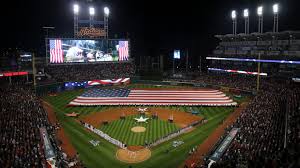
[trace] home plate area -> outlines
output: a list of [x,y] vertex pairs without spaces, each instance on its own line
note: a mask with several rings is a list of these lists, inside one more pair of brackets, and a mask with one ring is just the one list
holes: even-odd
[[121,149],[117,150],[116,154],[116,158],[121,161],[127,163],[137,163],[142,162],[150,158],[151,157],[151,153],[150,149],[146,148],[144,148],[137,150]]

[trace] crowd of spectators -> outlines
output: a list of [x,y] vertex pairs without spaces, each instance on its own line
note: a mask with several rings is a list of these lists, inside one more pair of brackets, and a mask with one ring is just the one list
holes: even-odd
[[1,130],[0,143],[0,163],[1,167],[42,167],[42,164],[45,163],[45,158],[42,152],[43,152],[40,145],[41,141],[39,130],[40,127],[49,127],[47,119],[47,115],[39,103],[39,100],[35,97],[33,93],[29,87],[17,86],[9,86],[11,87],[0,88],[0,104],[1,108],[0,113],[0,126]]
[[197,82],[204,83],[212,85],[226,86],[229,87],[244,90],[255,90],[256,86],[256,78],[257,77],[248,75],[232,74],[220,74],[210,73],[208,74],[202,74],[198,77],[196,79]]
[[68,163],[74,162],[74,159],[67,158],[62,151],[58,141],[55,137],[55,130],[57,126],[53,125],[53,126],[49,123],[47,113],[43,108],[39,99],[35,95],[32,86],[26,85],[21,81],[19,82],[15,82],[14,85],[1,85],[0,88],[0,117],[0,164],[2,168],[19,167],[30,167],[35,168],[46,167],[46,160],[43,145],[39,128],[46,128],[48,135],[56,156],[56,163],[60,167],[68,167]]
[[[204,86],[206,85],[215,86],[222,86],[232,88],[249,91],[252,91],[256,89],[256,84],[257,76],[239,74],[227,73],[203,73],[199,74],[199,72],[197,73],[194,74],[196,75],[192,75],[187,78],[186,77],[182,78],[173,78],[175,77],[165,79],[166,81],[187,82],[191,82],[200,84]],[[260,77],[260,82],[263,87],[263,83],[268,83],[269,79],[268,80],[264,77]]]
[[[227,128],[227,132],[233,128],[239,128],[238,134],[219,161],[212,166],[215,167],[299,167],[300,135],[300,91],[299,86],[284,81],[262,78],[260,90],[241,114],[235,123]],[[11,85],[8,87],[0,87],[0,116],[0,163],[1,167],[43,167],[45,159],[41,145],[40,133],[38,128],[42,127],[46,128],[54,145],[55,151],[60,151],[61,149],[55,145],[55,139],[51,134],[56,126],[51,126],[47,119],[47,114],[43,109],[39,100],[29,86],[21,85]],[[68,81],[81,81],[81,80],[125,77],[134,73],[134,67],[130,64],[112,64],[72,65],[49,66],[46,70],[51,76],[57,80]],[[246,90],[256,90],[256,77],[230,74],[201,74],[195,79],[187,80],[193,82],[224,86]]]
[[45,73],[49,75],[54,79],[59,82],[72,81],[82,81],[100,79],[112,79],[130,77],[135,73],[135,67],[133,63],[103,63],[99,64],[91,64],[69,65],[51,65],[46,67],[45,69]]
[[[220,160],[211,167],[300,167],[299,142],[299,112],[300,92],[299,88],[291,88],[287,85],[273,83],[266,86],[264,90],[259,93],[249,104],[246,110],[244,110],[235,123],[228,128],[228,130],[234,127],[240,129],[236,137]],[[288,133],[285,137],[286,130]],[[285,122],[287,118],[289,122]]]
[[[240,129],[236,137],[220,160],[211,167],[296,167],[300,167],[300,114],[300,86],[292,82],[275,78],[266,78],[262,77],[260,80],[260,91],[256,94],[247,107],[241,114],[235,123],[227,128],[227,134],[233,128],[240,128]],[[213,73],[203,73],[195,78],[186,80],[182,79],[178,81],[186,82],[200,83],[206,85],[221,86],[251,91],[255,91],[256,89],[257,76],[235,74]],[[226,133],[220,140],[220,142],[226,137]],[[206,157],[207,160],[213,151]],[[175,82],[179,79],[173,79]]]
[[[295,90],[290,90],[288,94],[290,95],[286,100],[288,104],[287,109],[287,125],[288,123],[287,132],[287,148],[286,152],[289,157],[290,160],[287,160],[292,163],[293,163],[293,161],[299,162],[298,163],[298,167],[300,167],[300,153],[299,155],[300,147],[300,89],[293,89]],[[297,167],[296,162],[295,164],[296,166],[293,167]]]

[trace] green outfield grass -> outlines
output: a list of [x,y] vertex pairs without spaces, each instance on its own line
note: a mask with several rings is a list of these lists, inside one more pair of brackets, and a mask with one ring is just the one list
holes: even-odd
[[[139,117],[139,115],[132,115],[134,116],[129,116],[125,119],[123,120],[119,119],[112,122],[107,125],[100,126],[100,130],[108,134],[112,137],[130,146],[133,145],[137,146],[138,145],[144,145],[146,141],[147,143],[153,142],[158,139],[179,129],[174,123],[169,123],[169,122],[158,119],[152,119],[148,120],[148,123],[138,123],[133,119]],[[131,131],[131,128],[137,126],[141,126],[146,128],[145,132],[136,133]]]
[[[115,158],[117,147],[100,138],[95,134],[87,131],[77,122],[73,118],[69,118],[64,115],[65,113],[76,112],[80,113],[81,117],[88,114],[100,112],[105,109],[114,107],[66,107],[67,104],[78,95],[80,95],[84,90],[78,90],[74,91],[68,91],[61,93],[54,97],[47,96],[44,99],[52,105],[58,119],[64,128],[65,131],[71,142],[78,152],[81,159],[87,168],[110,168],[129,167],[129,165],[119,161]],[[184,162],[188,155],[190,149],[202,143],[214,130],[234,109],[233,107],[193,107],[200,111],[199,116],[201,116],[208,120],[206,124],[196,127],[194,131],[180,136],[172,140],[159,145],[151,149],[152,153],[151,158],[144,162],[131,165],[135,168],[143,168],[158,167],[162,168],[171,167],[176,167]],[[184,141],[184,144],[176,148],[171,147],[173,140],[179,140]],[[92,146],[89,142],[91,140],[100,140],[100,145],[96,147]],[[183,110],[187,112],[191,111],[189,107],[178,107],[174,106],[170,108]],[[169,153],[164,152],[169,149]],[[125,134],[121,136],[128,136]]]

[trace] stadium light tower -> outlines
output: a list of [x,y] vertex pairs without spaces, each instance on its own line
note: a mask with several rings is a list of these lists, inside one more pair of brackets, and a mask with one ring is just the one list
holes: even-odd
[[109,8],[108,7],[104,7],[104,13],[108,18],[108,16],[110,12]]
[[237,14],[235,10],[234,9],[231,13],[231,17],[233,22],[233,35],[236,35],[237,23],[237,19],[236,21],[237,17]]
[[245,19],[245,34],[249,34],[249,13],[248,9],[244,9],[243,14],[243,15]]
[[104,29],[106,34],[105,35],[105,39],[108,39],[108,19],[110,12],[109,8],[108,7],[104,7]]
[[79,9],[79,5],[78,4],[74,4],[73,6],[74,18],[74,37],[78,36],[77,35],[78,29],[78,19]]
[[95,12],[95,8],[93,7],[89,7],[89,14],[90,18],[89,16],[90,20],[90,27],[93,27],[93,23]]
[[259,18],[258,31],[258,33],[263,33],[263,6],[259,6],[257,9],[257,13]]
[[74,4],[73,6],[73,10],[75,15],[78,15],[79,11],[79,5],[78,4]]
[[274,34],[276,32],[278,32],[278,16],[279,10],[279,6],[277,3],[273,5],[273,11],[274,17],[273,30]]

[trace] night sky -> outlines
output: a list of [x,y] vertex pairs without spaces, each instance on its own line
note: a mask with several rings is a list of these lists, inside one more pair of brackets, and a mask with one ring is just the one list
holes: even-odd
[[[200,0],[174,0],[170,1],[162,0],[159,1],[155,0],[144,2],[144,0],[94,0],[97,18],[102,20],[103,16],[103,6],[109,6],[111,12],[109,20],[109,34],[110,38],[114,37],[123,38],[128,34],[131,41],[131,51],[133,57],[137,57],[140,55],[155,55],[161,50],[184,49],[188,49],[192,59],[202,54],[204,57],[214,49],[218,41],[213,36],[216,34],[222,34],[231,33],[232,29],[232,22],[230,16],[231,10],[235,9],[238,13],[238,33],[242,33],[244,28],[244,21],[241,15],[244,8],[249,8],[250,14],[250,33],[257,30],[257,22],[256,7],[260,4],[264,4],[264,31],[272,31],[272,6],[274,2],[280,3],[279,30],[300,30],[300,0],[280,0],[276,1],[270,0]],[[2,43],[1,48],[15,47],[19,47],[24,49],[43,53],[45,31],[41,28],[44,26],[54,26],[55,30],[49,34],[54,36],[65,37],[72,37],[73,33],[73,11],[72,6],[74,1],[70,0],[29,0],[23,1],[11,0],[2,5],[1,16],[1,29]],[[78,2],[86,3],[86,0],[82,0]]]

